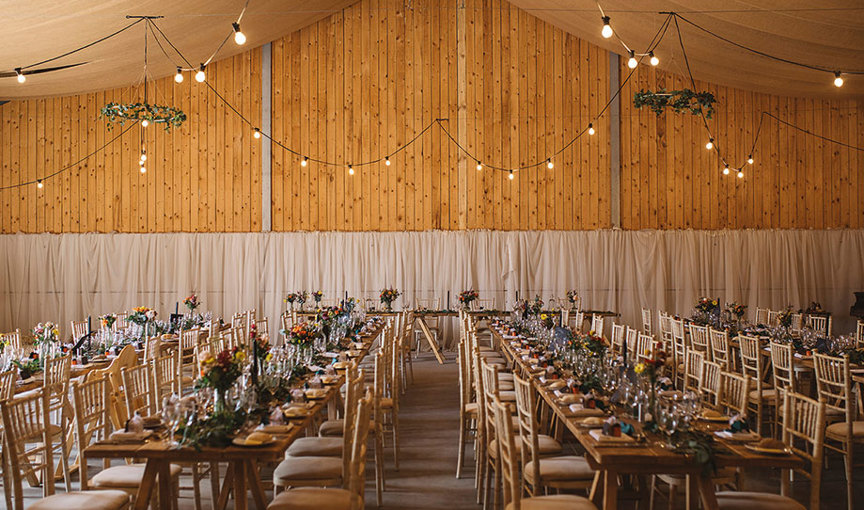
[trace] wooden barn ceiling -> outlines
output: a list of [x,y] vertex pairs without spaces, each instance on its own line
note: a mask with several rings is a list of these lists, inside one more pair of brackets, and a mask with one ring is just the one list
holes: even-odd
[[[824,0],[817,3],[807,0],[728,0],[719,4],[716,0],[605,0],[600,3],[610,16],[617,34],[638,51],[645,48],[664,20],[659,11],[677,11],[692,21],[734,41],[779,56],[829,68],[864,71],[864,4],[859,0]],[[0,73],[46,59],[97,39],[129,23],[125,15],[162,15],[159,25],[194,64],[207,58],[225,37],[245,2],[234,0],[66,0],[33,0],[25,2],[6,2],[3,9],[5,43],[0,46]],[[777,62],[732,46],[681,22],[682,34],[695,78],[721,84],[780,95],[843,98],[864,96],[864,75],[848,76],[842,89],[832,86],[832,75]],[[84,64],[73,68],[29,77],[25,85],[18,85],[14,76],[0,78],[0,98],[53,96],[132,85],[143,78],[143,23],[108,41],[44,66]],[[241,25],[249,40],[242,48],[229,40],[215,58],[223,58],[271,41],[351,5],[352,0],[252,0]],[[609,50],[624,54],[621,44],[600,36],[601,19],[595,2],[588,0],[512,0],[512,4],[577,36]],[[656,51],[662,68],[682,75],[687,72],[673,25]],[[173,74],[174,67],[151,41],[151,77]],[[455,8],[461,1],[440,1],[441,8]],[[407,8],[415,8],[413,0],[404,0]],[[430,4],[417,2],[419,9]]]

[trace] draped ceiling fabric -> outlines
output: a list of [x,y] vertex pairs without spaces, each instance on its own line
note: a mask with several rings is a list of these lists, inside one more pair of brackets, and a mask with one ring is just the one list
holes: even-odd
[[323,290],[326,297],[357,296],[374,298],[382,287],[393,286],[406,293],[395,303],[398,308],[418,298],[439,297],[444,304],[449,292],[454,307],[457,292],[473,287],[484,297],[494,297],[497,309],[512,306],[518,290],[519,296],[562,296],[571,288],[579,291],[586,308],[619,311],[627,324],[638,325],[641,306],[688,315],[696,299],[705,295],[748,304],[751,318],[755,305],[779,308],[791,305],[798,309],[815,300],[834,313],[834,333],[852,331],[855,321],[847,315],[857,290],[864,290],[864,231],[759,231],[580,231],[506,232],[494,231],[367,233],[119,234],[20,234],[0,236],[0,330],[29,329],[39,321],[58,321],[65,336],[70,334],[68,321],[120,311],[143,305],[155,307],[163,319],[192,291],[199,293],[204,309],[226,316],[252,307],[271,319],[271,335],[276,332],[285,294],[295,290]]

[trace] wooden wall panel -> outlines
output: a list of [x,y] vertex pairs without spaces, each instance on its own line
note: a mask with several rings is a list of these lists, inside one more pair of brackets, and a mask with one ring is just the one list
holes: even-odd
[[[715,116],[708,121],[722,152],[733,167],[730,176],[722,175],[722,164],[716,153],[705,149],[708,137],[699,117],[668,112],[658,117],[648,109],[636,110],[632,104],[633,93],[642,90],[693,88],[688,79],[641,65],[622,91],[621,116],[622,228],[629,229],[857,228],[864,226],[864,206],[858,197],[864,196],[864,184],[858,174],[862,166],[862,153],[806,134],[766,117],[754,150],[754,165],[746,164],[763,111],[827,137],[861,147],[861,124],[864,119],[864,102],[851,100],[827,100],[780,97],[735,89],[697,81],[697,89],[711,91],[717,99]],[[745,179],[737,179],[735,167],[743,167]],[[630,70],[622,64],[621,75],[626,78]]]
[[[93,232],[252,231],[260,229],[260,149],[249,128],[208,89],[188,75],[182,84],[176,84],[172,77],[150,83],[149,102],[178,106],[189,116],[184,125],[167,133],[155,125],[144,129],[148,158],[144,176],[138,170],[141,128],[136,125],[105,150],[58,175],[45,180],[41,191],[34,185],[0,191],[0,233],[31,232]],[[10,102],[0,107],[0,187],[43,177],[71,164],[96,150],[124,129],[117,125],[110,131],[98,113],[107,102],[129,102],[143,96],[143,86],[80,95]],[[208,66],[208,80],[255,124],[260,122],[261,72],[260,48]]]

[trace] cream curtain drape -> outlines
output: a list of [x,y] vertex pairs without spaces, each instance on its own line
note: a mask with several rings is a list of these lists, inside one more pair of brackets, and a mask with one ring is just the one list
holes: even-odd
[[275,334],[285,294],[295,290],[323,290],[328,297],[373,296],[384,286],[394,286],[406,293],[395,305],[404,306],[419,297],[439,297],[444,304],[449,294],[454,307],[457,293],[472,286],[484,297],[493,297],[499,309],[512,304],[516,296],[563,296],[569,288],[578,290],[587,308],[618,310],[626,323],[637,325],[641,306],[687,314],[698,297],[707,296],[749,304],[751,317],[756,305],[774,307],[804,307],[813,299],[835,314],[835,332],[847,332],[854,327],[848,311],[854,300],[853,291],[864,290],[864,231],[577,231],[505,232],[495,231],[364,233],[79,234],[20,234],[0,236],[0,330],[29,329],[38,321],[57,321],[68,336],[69,321],[144,305],[155,307],[164,319],[189,292],[197,291],[206,308],[221,316],[252,308],[269,317]]

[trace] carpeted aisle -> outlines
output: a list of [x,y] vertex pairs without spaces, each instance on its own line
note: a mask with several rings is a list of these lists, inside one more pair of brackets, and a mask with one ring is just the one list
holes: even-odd
[[[458,433],[458,411],[459,403],[458,380],[458,366],[453,353],[448,353],[446,365],[440,365],[431,353],[421,353],[414,363],[414,383],[409,386],[400,403],[400,438],[401,442],[400,471],[395,471],[392,466],[392,458],[388,448],[387,483],[381,509],[443,509],[452,510],[467,509],[476,510],[473,476],[473,460],[469,447],[466,457],[466,467],[462,480],[455,479]],[[366,509],[375,509],[374,479],[369,478],[366,491]],[[368,473],[372,474],[371,458]]]

